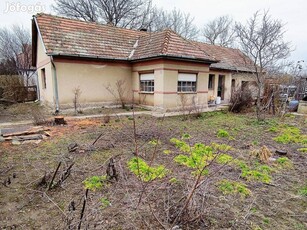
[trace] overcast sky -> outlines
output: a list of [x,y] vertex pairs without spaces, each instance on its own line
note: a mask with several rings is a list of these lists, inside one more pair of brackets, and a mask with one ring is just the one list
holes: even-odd
[[[293,61],[305,60],[305,67],[307,63],[307,1],[305,0],[242,0],[153,0],[153,3],[157,6],[169,10],[173,9],[174,7],[192,15],[195,23],[200,28],[209,20],[211,20],[218,16],[225,15],[229,15],[236,21],[245,22],[255,11],[264,9],[269,10],[273,18],[282,20],[285,24],[286,31],[285,36],[285,41],[291,41],[294,50],[290,58]],[[23,0],[19,1],[11,0],[1,0],[0,5],[0,27],[7,26],[14,24],[21,24],[30,29],[30,20],[33,14],[40,12],[52,13],[50,6],[55,1],[51,0],[40,1],[34,0]]]

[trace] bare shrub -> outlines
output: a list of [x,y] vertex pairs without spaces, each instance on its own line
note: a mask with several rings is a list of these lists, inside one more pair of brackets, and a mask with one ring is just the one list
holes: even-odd
[[79,88],[81,87],[76,87],[73,91],[74,96],[73,101],[74,108],[75,114],[79,113],[83,113],[81,111],[80,97],[82,93],[81,89]]
[[18,102],[23,101],[26,99],[27,95],[27,91],[24,87],[24,83],[23,78],[17,75],[12,75],[14,76],[0,76],[0,84],[3,90],[2,94],[2,98],[13,101]]
[[112,86],[110,84],[106,86],[105,87],[110,94],[116,99],[117,103],[119,103],[121,104],[121,108],[124,109],[126,108],[127,98],[127,94],[128,94],[127,90],[125,86],[126,82],[125,80],[117,80],[115,84],[115,88],[112,88]]
[[253,103],[254,100],[253,100],[251,92],[246,88],[241,89],[241,88],[237,89],[233,89],[231,94],[229,110],[231,112],[239,113],[247,109],[248,108],[252,107]]

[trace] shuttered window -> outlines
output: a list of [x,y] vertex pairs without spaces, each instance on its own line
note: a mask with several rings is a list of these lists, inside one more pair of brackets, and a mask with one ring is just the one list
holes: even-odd
[[140,91],[143,92],[154,92],[154,73],[143,73],[145,74],[140,74]]
[[187,73],[179,73],[178,76],[178,89],[177,87],[178,92],[196,92],[196,86],[197,78],[197,74]]

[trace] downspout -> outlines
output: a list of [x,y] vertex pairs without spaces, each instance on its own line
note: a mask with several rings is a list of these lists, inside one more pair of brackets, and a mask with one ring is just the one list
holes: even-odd
[[57,78],[57,74],[56,67],[54,63],[53,56],[50,56],[50,58],[52,65],[54,69],[53,74],[54,90],[55,101],[56,107],[55,113],[58,113],[59,111],[59,102],[58,89]]

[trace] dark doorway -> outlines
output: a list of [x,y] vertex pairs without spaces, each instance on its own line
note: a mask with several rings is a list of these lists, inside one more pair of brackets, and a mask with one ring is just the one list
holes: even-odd
[[225,75],[219,75],[218,83],[217,96],[222,98],[220,99],[223,100],[224,100],[224,96],[225,80]]

